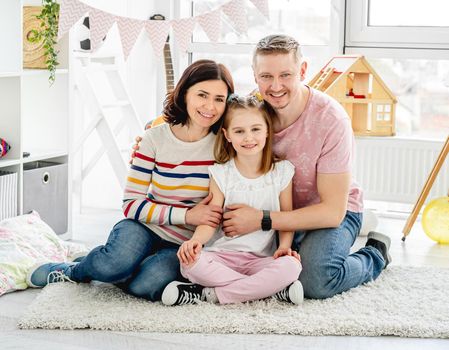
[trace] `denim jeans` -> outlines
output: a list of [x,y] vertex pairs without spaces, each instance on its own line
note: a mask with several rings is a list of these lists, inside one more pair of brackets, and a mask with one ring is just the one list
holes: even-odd
[[94,249],[79,263],[72,267],[69,276],[72,280],[80,282],[89,282],[93,280],[115,284],[121,288],[127,293],[153,301],[161,300],[161,295],[166,285],[175,280],[183,279],[180,273],[180,265],[176,254],[179,247],[177,244],[164,240],[154,233],[146,226],[137,221],[129,219],[124,219],[116,224],[113,228],[105,245],[99,246]]
[[317,299],[328,298],[362,284],[375,279],[379,276],[383,269],[385,262],[380,252],[372,247],[364,247],[350,255],[350,249],[360,231],[363,214],[347,211],[345,218],[339,227],[306,231],[296,231],[292,247],[300,253],[303,269],[299,277],[303,286],[305,297]]

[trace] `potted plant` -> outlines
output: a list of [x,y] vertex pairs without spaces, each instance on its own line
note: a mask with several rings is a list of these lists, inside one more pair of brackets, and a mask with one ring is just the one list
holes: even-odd
[[58,28],[58,18],[60,5],[54,0],[42,0],[42,10],[40,14],[35,17],[41,21],[40,29],[33,29],[28,37],[28,40],[33,43],[43,41],[46,59],[45,63],[50,74],[49,79],[50,85],[54,84],[56,69],[59,64],[58,59],[58,55],[59,51],[54,48],[57,42]]

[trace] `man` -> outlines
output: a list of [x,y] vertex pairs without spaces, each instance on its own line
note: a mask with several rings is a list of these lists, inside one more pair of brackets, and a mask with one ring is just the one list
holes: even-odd
[[350,249],[359,233],[362,221],[363,201],[361,189],[352,181],[351,172],[354,139],[349,118],[343,108],[332,98],[303,84],[307,64],[302,58],[299,43],[293,38],[283,35],[270,35],[260,40],[253,54],[253,72],[261,96],[276,110],[276,116],[273,120],[274,132],[274,152],[292,162],[296,168],[293,183],[294,210],[289,212],[267,212],[239,204],[231,205],[223,216],[224,232],[230,237],[255,231],[260,229],[291,230],[296,231],[293,248],[299,251],[302,260],[303,270],[299,279],[303,285],[305,298],[327,298],[377,278],[391,260],[389,254],[390,238],[374,231],[369,234],[366,246],[350,255]]

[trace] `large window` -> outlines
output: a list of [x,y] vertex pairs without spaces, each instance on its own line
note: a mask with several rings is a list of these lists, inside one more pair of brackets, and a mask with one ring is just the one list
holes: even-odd
[[[339,6],[334,4],[342,4],[342,0],[324,0],[306,1],[278,0],[269,2],[270,10],[270,20],[266,19],[249,1],[245,1],[248,23],[248,34],[241,35],[237,33],[227,17],[222,15],[222,29],[219,43],[215,44],[210,43],[202,29],[197,27],[193,35],[193,41],[191,47],[191,61],[203,58],[211,58],[224,64],[230,69],[235,81],[237,92],[244,94],[253,90],[255,86],[251,65],[252,52],[255,44],[258,40],[267,35],[277,33],[283,33],[293,36],[301,43],[303,53],[309,64],[308,77],[310,78],[326,61],[330,55],[342,53],[342,40],[339,48],[340,39],[338,35],[339,30],[338,23],[332,16],[332,10]],[[196,15],[215,9],[227,1],[224,0],[192,0],[191,14]]]

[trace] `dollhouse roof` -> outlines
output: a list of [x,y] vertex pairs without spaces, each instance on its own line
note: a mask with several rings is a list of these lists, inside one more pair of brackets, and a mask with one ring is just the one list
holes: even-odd
[[344,55],[342,56],[335,56],[330,59],[323,67],[309,82],[313,82],[317,80],[325,71],[329,67],[334,69],[333,73],[338,73],[339,75],[326,89],[321,91],[325,92],[330,89],[333,85],[343,78],[348,74],[352,72],[353,67],[357,64],[359,70],[360,64],[365,67],[367,73],[371,73],[392,100],[396,102],[396,97],[392,92],[386,85],[374,69],[368,62],[364,56],[360,55]]

